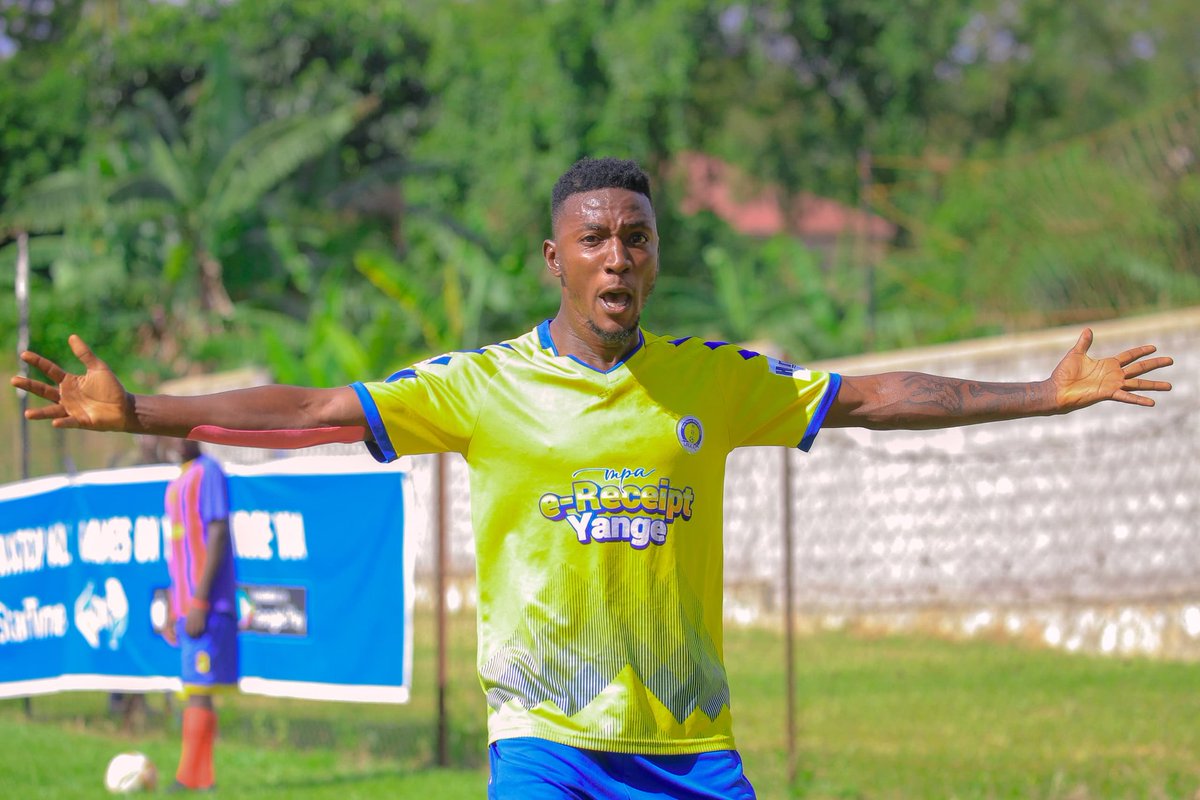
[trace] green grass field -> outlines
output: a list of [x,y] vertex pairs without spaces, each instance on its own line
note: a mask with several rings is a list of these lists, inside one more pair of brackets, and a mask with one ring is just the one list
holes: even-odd
[[[1200,669],[1195,665],[1068,655],[1005,642],[955,643],[920,637],[872,637],[830,633],[798,639],[798,778],[787,786],[782,691],[783,639],[771,631],[730,629],[726,638],[738,738],[748,772],[762,798],[1193,798],[1200,792]],[[247,696],[231,697],[222,707],[222,737],[217,750],[218,797],[452,800],[485,796],[483,702],[472,668],[470,619],[454,621],[449,750],[457,769],[431,769],[434,750],[432,657],[428,647],[417,647],[413,703],[401,707],[283,701]],[[100,781],[108,758],[123,749],[143,749],[169,776],[177,756],[176,723],[162,696],[151,697],[149,718],[141,734],[126,733],[109,715],[104,694],[76,693],[34,698],[34,720],[26,721],[21,701],[0,701],[0,797],[53,799],[106,797]],[[418,622],[418,642],[432,642],[427,620]]]

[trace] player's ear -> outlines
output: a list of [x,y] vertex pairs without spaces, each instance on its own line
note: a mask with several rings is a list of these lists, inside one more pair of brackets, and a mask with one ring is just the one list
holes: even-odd
[[559,262],[556,243],[550,239],[546,239],[543,244],[543,255],[548,271],[557,278],[562,278],[562,270]]

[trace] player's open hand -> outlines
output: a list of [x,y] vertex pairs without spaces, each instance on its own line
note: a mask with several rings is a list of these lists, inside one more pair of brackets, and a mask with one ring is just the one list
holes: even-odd
[[126,390],[107,364],[92,352],[79,336],[71,335],[69,339],[70,348],[87,369],[83,375],[71,374],[49,359],[31,351],[22,352],[21,359],[44,374],[49,383],[17,375],[11,379],[11,385],[49,401],[49,405],[27,409],[24,416],[30,420],[50,419],[53,426],[61,428],[78,428],[100,431],[128,431],[133,408]]
[[1155,400],[1134,392],[1169,391],[1172,385],[1166,381],[1149,380],[1139,377],[1151,371],[1174,364],[1170,357],[1145,358],[1157,350],[1153,345],[1144,345],[1126,350],[1114,356],[1097,360],[1086,355],[1094,339],[1091,329],[1084,329],[1076,343],[1051,374],[1057,405],[1063,411],[1070,411],[1108,400],[1150,407],[1155,405]]

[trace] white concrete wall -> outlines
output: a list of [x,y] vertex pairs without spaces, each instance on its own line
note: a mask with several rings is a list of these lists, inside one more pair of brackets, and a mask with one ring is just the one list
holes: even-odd
[[[799,608],[813,619],[873,621],[875,625],[931,624],[969,634],[989,630],[1032,636],[1055,646],[1114,652],[1165,651],[1200,654],[1200,309],[1094,325],[1093,355],[1110,355],[1131,346],[1152,342],[1178,362],[1161,375],[1175,384],[1173,393],[1155,395],[1155,409],[1106,403],[1068,416],[1000,423],[936,432],[823,431],[809,455],[793,453],[796,598]],[[781,562],[779,527],[782,505],[761,502],[780,481],[780,452],[743,451],[732,456],[727,491],[727,570],[735,619],[778,610]],[[910,369],[987,380],[1024,380],[1044,378],[1076,339],[1081,326],[813,365],[851,374]]]

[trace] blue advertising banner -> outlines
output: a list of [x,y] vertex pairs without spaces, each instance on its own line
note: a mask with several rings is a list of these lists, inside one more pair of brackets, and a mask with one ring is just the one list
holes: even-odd
[[[412,497],[406,472],[351,458],[292,458],[257,467],[230,467],[231,528],[237,562],[242,692],[278,696],[366,702],[406,702],[411,671],[411,561],[405,551],[406,498]],[[176,467],[150,466],[51,477],[0,486],[0,698],[68,690],[149,691],[179,689],[180,654],[160,634],[167,617],[168,574],[163,501],[166,484],[179,473]]]

